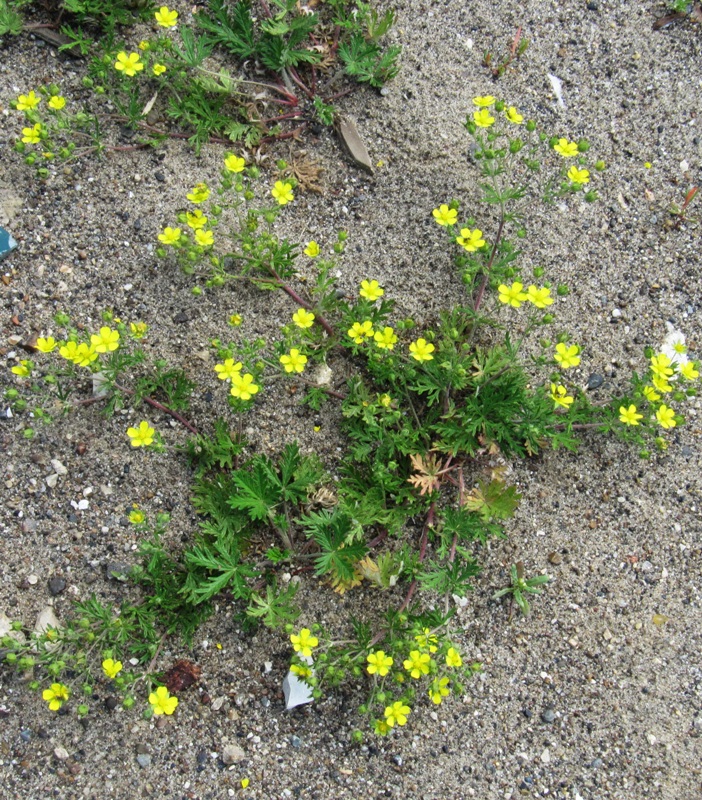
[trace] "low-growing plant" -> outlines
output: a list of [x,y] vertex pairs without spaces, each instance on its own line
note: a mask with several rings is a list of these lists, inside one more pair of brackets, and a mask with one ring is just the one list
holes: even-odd
[[539,594],[541,586],[549,582],[551,578],[547,575],[539,575],[529,578],[524,578],[524,563],[520,561],[510,567],[511,585],[501,589],[494,593],[493,599],[498,599],[509,594],[524,616],[528,615],[530,610],[527,594]]
[[[234,418],[191,440],[185,450],[194,472],[194,506],[200,518],[200,532],[182,552],[170,554],[158,535],[141,547],[150,560],[138,576],[147,593],[146,608],[164,608],[162,627],[183,614],[190,632],[224,592],[237,604],[244,620],[287,631],[295,653],[290,670],[316,697],[347,680],[366,678],[366,697],[359,707],[377,734],[403,725],[421,693],[437,705],[451,692],[460,692],[477,665],[467,666],[455,642],[454,610],[480,574],[480,550],[490,539],[505,536],[504,524],[516,511],[522,495],[507,482],[508,462],[553,449],[577,449],[584,433],[613,434],[639,448],[642,458],[668,445],[663,434],[684,422],[678,405],[694,394],[699,365],[688,357],[682,334],[671,335],[659,350],[645,349],[641,368],[607,402],[595,403],[566,376],[583,360],[583,350],[558,323],[558,301],[569,293],[537,265],[528,276],[520,263],[521,243],[528,235],[528,209],[536,200],[581,203],[596,202],[595,177],[605,166],[591,159],[588,141],[548,135],[513,107],[491,96],[479,96],[465,122],[482,194],[482,220],[466,215],[457,200],[439,204],[431,214],[453,255],[464,294],[460,301],[421,327],[412,319],[398,318],[388,289],[368,275],[353,297],[339,287],[337,264],[347,245],[344,230],[326,247],[313,240],[303,246],[276,235],[274,225],[281,210],[295,201],[295,184],[280,161],[278,179],[261,194],[260,170],[235,153],[227,155],[216,187],[200,181],[187,195],[189,204],[159,232],[158,256],[194,277],[196,292],[215,290],[229,283],[248,282],[265,291],[283,290],[294,303],[276,342],[237,336],[234,341],[212,341],[217,357],[213,378],[225,389]],[[303,402],[315,409],[330,401],[340,404],[345,449],[330,477],[316,458],[290,442],[277,459],[250,450],[242,434],[244,415],[254,413],[258,397],[282,377],[304,387]],[[295,577],[306,572],[342,594],[362,585],[387,597],[338,636],[315,622],[296,629]],[[106,404],[151,398],[156,390],[164,391],[162,410],[172,412],[183,393],[166,394],[162,378],[124,383],[120,332],[107,326],[87,342],[70,336],[58,347],[82,352],[85,369],[107,377]],[[514,566],[512,585],[497,594],[511,593],[523,612],[545,576],[527,579]],[[164,447],[147,421],[126,432],[133,446]],[[12,370],[26,385],[41,368],[21,361]],[[89,358],[90,348],[117,346],[107,360]],[[352,376],[337,385],[333,377],[340,372]],[[234,314],[229,323],[237,329],[243,319]]]
[[[114,26],[126,24],[121,3],[105,4],[103,0],[64,0],[80,21],[99,17],[110,33],[101,39],[82,82],[99,100],[77,110],[56,85],[41,87],[17,98],[13,106],[24,114],[27,125],[15,146],[30,164],[37,164],[41,177],[48,175],[47,162],[55,158],[72,159],[91,153],[157,145],[169,136],[187,137],[197,152],[205,142],[240,142],[250,149],[272,139],[296,136],[313,120],[331,126],[337,112],[331,102],[352,89],[331,90],[330,68],[339,61],[353,81],[379,87],[398,73],[399,46],[383,49],[378,42],[395,21],[392,11],[381,17],[366,3],[336,2],[318,13],[301,10],[295,0],[274,0],[272,6],[262,2],[258,11],[249,0],[238,0],[233,5],[214,0],[194,14],[195,27],[180,26],[177,12],[163,5],[156,11],[145,5],[160,33],[131,47],[115,39]],[[129,145],[114,145],[105,134],[117,121],[136,131],[139,140]],[[18,15],[8,7],[0,7],[0,31],[18,32]],[[89,44],[81,30],[72,32],[71,47],[82,46],[87,55]],[[245,68],[248,63],[262,65],[269,76],[262,82],[258,71]],[[213,70],[213,57],[224,65]]]

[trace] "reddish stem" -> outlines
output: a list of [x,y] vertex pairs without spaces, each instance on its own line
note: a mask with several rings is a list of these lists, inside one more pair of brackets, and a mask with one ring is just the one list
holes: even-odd
[[[304,299],[291,287],[284,283],[273,267],[269,267],[269,271],[278,283],[280,288],[300,305],[307,310],[313,310],[313,305]],[[329,336],[333,336],[334,332],[328,321],[322,316],[315,313],[315,321],[319,323],[328,334]]]
[[[428,534],[429,528],[433,526],[434,521],[435,505],[433,501],[429,508],[426,521],[422,532],[422,536],[420,541],[419,562],[422,563],[426,555],[426,551],[428,542]],[[417,581],[415,578],[411,584],[401,606],[398,610],[398,614],[402,613],[408,606],[417,588]]]
[[474,303],[474,311],[477,312],[482,302],[489,277],[489,273],[494,261],[505,223],[504,212],[501,217],[495,241],[488,264],[482,278]]

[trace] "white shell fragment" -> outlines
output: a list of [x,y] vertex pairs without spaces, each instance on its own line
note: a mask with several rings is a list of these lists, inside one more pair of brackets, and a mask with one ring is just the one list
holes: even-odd
[[[311,687],[291,671],[289,671],[283,682],[283,689],[286,705],[286,711],[300,705],[309,703],[314,701]],[[305,661],[308,665],[313,666],[313,658],[301,656],[301,660]]]
[[557,101],[561,108],[565,109],[566,107],[565,103],[563,99],[562,86],[562,81],[557,77],[549,73],[547,76],[551,84],[554,93],[556,97]]

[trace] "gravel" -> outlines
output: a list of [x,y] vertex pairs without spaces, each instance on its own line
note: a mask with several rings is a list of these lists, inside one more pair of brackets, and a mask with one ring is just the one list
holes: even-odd
[[[469,659],[483,662],[483,673],[438,708],[422,697],[404,727],[388,738],[352,744],[360,698],[352,688],[285,713],[281,688],[290,652],[283,634],[243,632],[227,600],[188,647],[173,642],[159,654],[159,670],[186,656],[202,668],[200,684],[184,692],[174,717],[143,720],[141,708],[105,710],[106,687],[97,687],[87,721],[78,721],[74,704],[54,714],[21,677],[0,669],[0,784],[6,797],[239,797],[494,799],[527,796],[616,800],[702,797],[699,758],[702,630],[699,399],[685,403],[686,426],[671,432],[669,449],[642,461],[630,446],[588,433],[581,451],[548,453],[511,467],[523,499],[505,540],[493,542],[477,554],[483,568],[467,605],[456,612],[454,638]],[[558,135],[587,136],[608,169],[597,179],[600,203],[529,208],[523,264],[545,266],[547,279],[570,286],[570,295],[557,301],[554,334],[566,330],[583,348],[583,362],[568,378],[598,402],[623,390],[630,369],[645,370],[644,346],[660,346],[669,322],[684,332],[694,357],[702,351],[699,229],[691,223],[671,229],[669,208],[702,180],[699,122],[701,31],[685,22],[652,32],[663,3],[481,0],[401,1],[390,41],[404,45],[401,74],[382,92],[362,91],[337,102],[356,122],[377,169],[372,179],[349,165],[329,132],[271,148],[269,158],[289,158],[302,146],[324,169],[324,194],[300,196],[283,217],[290,236],[331,245],[340,229],[349,230],[348,257],[340,264],[342,289],[351,293],[362,278],[376,278],[398,304],[398,316],[432,321],[462,290],[430,210],[453,197],[482,219],[463,121],[475,94],[497,93]],[[271,336],[292,310],[285,297],[237,287],[192,296],[192,279],[156,261],[153,244],[160,228],[173,220],[188,188],[219,173],[223,149],[207,145],[197,160],[182,140],[101,160],[81,159],[42,182],[10,150],[19,128],[8,102],[22,92],[54,80],[67,95],[80,97],[84,67],[25,35],[3,41],[0,68],[0,220],[20,245],[0,266],[2,382],[16,385],[9,369],[21,352],[11,338],[55,330],[53,314],[68,310],[75,322],[94,329],[104,309],[150,324],[149,352],[187,369],[196,384],[191,418],[198,427],[227,412],[224,395],[203,358],[211,338],[227,336],[227,316],[242,313],[241,336]],[[129,569],[137,539],[124,514],[135,502],[152,516],[168,508],[173,519],[165,540],[176,548],[196,534],[187,464],[173,452],[186,433],[149,409],[167,443],[169,454],[133,452],[123,434],[136,415],[102,416],[98,404],[37,428],[35,440],[23,439],[24,415],[0,418],[3,499],[0,518],[0,611],[30,626],[49,603],[60,621],[74,600],[96,596],[118,607],[131,589],[109,574]],[[335,468],[339,408],[301,412],[292,394],[266,391],[245,421],[256,450],[272,454],[293,438]],[[341,631],[351,612],[364,619],[379,605],[379,596],[351,592],[341,598],[306,577],[300,590],[304,621]],[[530,575],[546,569],[552,577],[526,619],[490,599],[517,559]],[[519,25],[531,44],[525,56],[496,83],[481,63],[484,51],[507,50]],[[557,103],[548,75],[561,79],[565,109]],[[127,35],[132,46],[151,31],[144,25]],[[66,582],[58,594],[49,587],[55,577]],[[225,762],[225,751],[245,754]],[[495,233],[489,216],[483,232]],[[192,8],[177,6],[186,20]]]

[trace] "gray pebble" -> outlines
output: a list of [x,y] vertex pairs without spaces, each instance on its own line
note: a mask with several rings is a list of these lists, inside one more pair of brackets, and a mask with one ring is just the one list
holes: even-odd
[[589,376],[587,384],[587,389],[592,390],[599,388],[603,384],[604,380],[603,376],[597,373],[594,373]]
[[393,762],[399,767],[401,767],[403,763],[403,759],[401,755],[396,755],[391,758],[393,758]]
[[136,759],[140,767],[143,768],[149,767],[151,764],[151,756],[147,753],[141,753],[136,756]]
[[261,700],[261,706],[264,708],[268,708],[271,704],[270,699],[267,697],[263,697]]
[[603,762],[601,758],[597,758],[592,761],[590,765],[593,769],[597,769],[602,767],[603,766]]
[[544,710],[541,715],[542,722],[549,724],[554,722],[555,718],[555,714],[552,708],[549,707]]
[[25,742],[29,742],[31,738],[31,731],[27,729],[20,731],[20,735],[21,739]]
[[66,586],[66,581],[62,578],[58,576],[53,576],[48,583],[48,588],[51,595],[56,596],[60,594],[65,590]]
[[302,743],[301,738],[295,735],[291,735],[290,740],[291,745],[295,748],[299,749],[301,747]]

